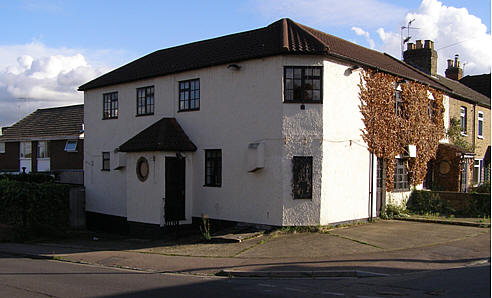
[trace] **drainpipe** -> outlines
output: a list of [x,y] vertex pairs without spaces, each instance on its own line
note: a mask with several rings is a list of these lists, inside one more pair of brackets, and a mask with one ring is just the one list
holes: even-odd
[[374,220],[373,219],[373,196],[374,198],[373,192],[374,188],[373,190],[374,170],[373,172],[374,166],[374,154],[370,152],[369,151],[370,157],[369,155],[370,158],[369,163],[370,161],[369,174],[369,183],[370,181],[369,189],[370,209],[370,221]]
[[476,118],[476,104],[473,104],[473,122],[472,139],[473,153],[475,153],[476,137],[476,126],[475,128],[476,122],[475,124]]

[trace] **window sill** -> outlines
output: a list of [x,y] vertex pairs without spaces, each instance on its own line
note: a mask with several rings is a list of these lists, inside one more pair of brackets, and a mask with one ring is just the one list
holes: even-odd
[[111,117],[107,118],[102,118],[102,120],[107,120],[118,119],[118,117]]
[[179,110],[177,111],[178,113],[185,112],[199,111],[200,109],[201,108],[197,108],[195,109],[191,109],[183,110]]
[[391,192],[394,193],[399,193],[408,192],[411,190],[409,189],[401,189],[395,190],[395,189]]
[[148,113],[146,114],[137,114],[136,117],[146,116],[150,116],[155,114],[153,113]]
[[308,197],[304,198],[297,198],[295,197],[292,199],[297,200],[312,200],[312,197],[306,198]]
[[205,185],[207,184],[203,185],[203,187],[212,187],[219,188],[222,186],[220,185]]
[[301,101],[297,100],[289,101],[284,100],[283,103],[290,104],[322,104],[322,101]]
[[109,172],[111,170],[109,169],[101,169],[101,171],[105,172]]
[[461,135],[464,136],[468,136],[467,133],[461,132]]
[[484,139],[484,137],[479,135],[476,137],[479,139]]

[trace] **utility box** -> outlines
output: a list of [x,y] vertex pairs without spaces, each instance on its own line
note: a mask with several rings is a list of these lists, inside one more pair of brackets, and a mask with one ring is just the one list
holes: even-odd
[[253,143],[248,144],[248,172],[255,172],[259,170],[264,168],[265,164],[265,147],[264,142],[257,142]]

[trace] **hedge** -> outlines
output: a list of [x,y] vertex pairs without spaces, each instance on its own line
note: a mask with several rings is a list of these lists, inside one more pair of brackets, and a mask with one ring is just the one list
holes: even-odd
[[18,229],[30,234],[34,233],[38,234],[55,233],[66,230],[69,225],[69,191],[70,187],[67,185],[51,183],[35,183],[23,182],[7,179],[0,179],[0,222],[6,224],[11,225]]
[[[456,200],[449,201],[440,197],[439,192],[419,190],[413,190],[407,203],[407,209],[412,212],[418,214],[435,214],[437,213],[447,215],[456,215],[468,217],[490,217],[491,213],[491,199],[490,194],[480,193],[452,193],[453,196],[458,198],[460,204],[456,206]],[[454,201],[454,205],[450,204]]]
[[8,180],[12,180],[24,182],[37,183],[41,183],[54,182],[54,177],[51,175],[47,173],[32,173],[24,174],[26,173],[22,173],[20,174],[1,174],[0,176],[0,180],[6,179]]

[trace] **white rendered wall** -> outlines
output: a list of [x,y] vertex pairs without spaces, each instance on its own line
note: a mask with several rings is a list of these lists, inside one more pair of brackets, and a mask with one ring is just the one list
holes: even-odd
[[[153,224],[164,226],[165,172],[165,156],[176,157],[176,153],[172,152],[136,152],[127,154],[127,220],[129,221]],[[192,199],[192,175],[191,154],[183,154],[185,157],[185,215],[186,221],[181,221],[180,224],[191,223]],[[143,182],[138,179],[136,173],[137,160],[141,157],[145,157],[149,165],[149,174],[147,179]]]
[[[327,60],[324,64],[325,73],[324,86],[323,121],[323,157],[322,200],[320,221],[322,225],[333,223],[366,218],[370,216],[369,182],[370,172],[370,155],[366,145],[361,136],[361,131],[364,127],[359,107],[360,103],[359,94],[360,70],[350,73],[346,70],[354,65],[345,65]],[[374,158],[375,162],[373,170],[374,177],[373,182],[374,197],[373,202],[373,212],[375,212],[376,201],[376,171],[377,167],[376,158]]]

